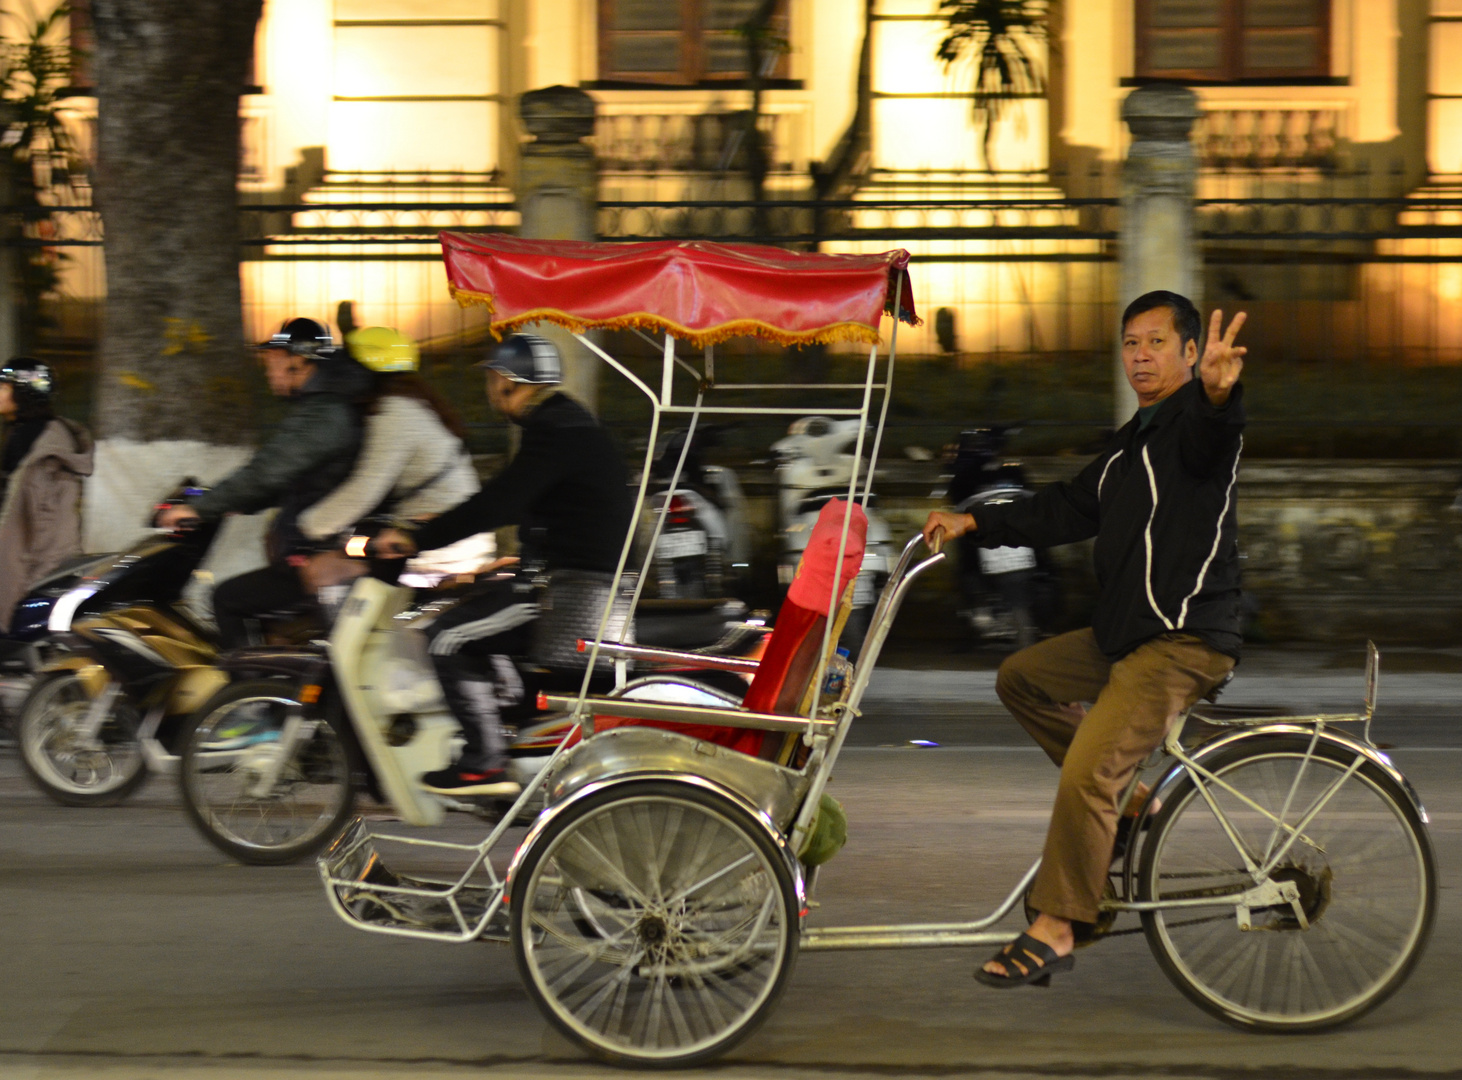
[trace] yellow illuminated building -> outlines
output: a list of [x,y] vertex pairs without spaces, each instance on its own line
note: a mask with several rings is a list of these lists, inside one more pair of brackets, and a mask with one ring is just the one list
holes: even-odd
[[[1126,139],[1119,104],[1144,79],[1170,77],[1195,87],[1205,114],[1195,134],[1202,162],[1200,198],[1240,197],[1282,190],[1348,197],[1462,191],[1462,0],[1051,0],[1048,39],[1024,42],[1050,79],[1045,96],[1011,101],[993,132],[988,163],[971,107],[968,67],[945,68],[934,56],[945,30],[937,0],[782,0],[774,23],[789,49],[767,67],[763,127],[771,139],[768,198],[810,198],[813,168],[837,162],[849,181],[843,196],[879,204],[850,214],[857,227],[932,229],[907,240],[860,240],[863,249],[900,245],[941,259],[922,263],[915,278],[924,315],[946,307],[958,351],[975,354],[1096,349],[1109,337],[1115,275],[1110,239],[940,239],[941,226],[1089,227],[1100,212],[1057,200],[1116,194]],[[453,306],[428,245],[389,245],[390,229],[467,225],[513,227],[517,217],[506,208],[471,215],[329,209],[344,204],[511,203],[521,139],[515,104],[524,91],[560,84],[584,87],[597,101],[601,200],[746,199],[735,134],[750,100],[735,26],[752,0],[268,0],[258,36],[257,93],[244,95],[245,201],[319,204],[269,228],[281,242],[258,250],[243,263],[247,331],[257,336],[289,314],[331,314],[339,300],[355,300],[365,321],[389,322],[422,339],[451,339],[482,318]],[[1462,295],[1462,272],[1455,267],[1374,265],[1283,274],[1246,270],[1239,281],[1216,259],[1204,283],[1209,303],[1248,298],[1262,324],[1271,296],[1301,305],[1291,319],[1333,318],[1355,335],[1394,334],[1396,321],[1462,360],[1462,320],[1445,318]],[[997,205],[941,213],[887,203],[980,199]],[[914,352],[939,352],[933,317],[903,341]],[[1462,241],[1426,241],[1428,255],[1462,254]],[[1418,240],[1378,241],[1381,251],[1405,255]],[[848,154],[850,135],[862,125],[864,154]],[[1424,208],[1402,221],[1430,222]],[[77,264],[74,294],[89,271]]]

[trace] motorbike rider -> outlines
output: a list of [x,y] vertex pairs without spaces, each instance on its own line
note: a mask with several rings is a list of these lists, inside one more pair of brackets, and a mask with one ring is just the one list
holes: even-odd
[[308,601],[296,567],[308,546],[298,526],[298,516],[339,485],[352,469],[363,436],[359,402],[371,387],[371,373],[333,345],[330,331],[319,321],[303,317],[287,320],[278,332],[258,345],[271,393],[295,402],[285,418],[249,461],[188,505],[165,509],[155,520],[160,528],[172,528],[192,520],[215,520],[229,513],[252,514],[274,506],[280,507],[265,539],[270,564],[261,569],[229,579],[216,588],[212,604],[224,648],[235,648],[249,643],[249,622],[264,613],[295,608]]
[[51,404],[55,383],[51,367],[31,357],[15,357],[0,366],[0,418],[9,426],[0,453],[0,576],[0,633],[8,632],[13,611],[32,584],[81,552],[80,502],[83,478],[92,473],[93,441],[85,426],[55,414]]
[[[352,330],[344,340],[351,357],[373,373],[373,386],[364,403],[365,427],[361,449],[349,478],[298,516],[299,529],[309,541],[319,542],[331,539],[370,515],[394,515],[408,519],[442,512],[477,492],[480,485],[466,446],[466,431],[454,408],[417,374],[420,360],[417,343],[393,329],[379,326]],[[312,556],[304,571],[306,589],[340,583],[365,569],[334,550]]]
[[[515,334],[493,347],[480,366],[486,368],[486,393],[494,410],[521,429],[521,447],[512,461],[474,496],[441,516],[411,529],[386,529],[375,540],[376,551],[386,557],[403,557],[451,543],[478,532],[517,524],[524,564],[541,564],[547,569],[614,573],[634,509],[625,466],[607,433],[584,406],[560,390],[561,362],[556,345],[533,334]],[[457,763],[422,776],[425,789],[447,795],[507,796],[519,790],[507,777],[506,745],[499,714],[522,698],[523,686],[509,658],[524,653],[530,624],[540,613],[525,574],[515,578],[498,577],[482,584],[428,628],[429,651],[448,702],[463,728],[466,745]]]

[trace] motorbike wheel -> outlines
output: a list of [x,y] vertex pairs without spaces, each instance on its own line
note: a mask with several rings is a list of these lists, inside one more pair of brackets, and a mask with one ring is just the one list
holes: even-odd
[[329,718],[304,718],[292,749],[283,748],[286,724],[300,706],[289,683],[278,680],[255,680],[225,687],[200,709],[182,733],[180,788],[187,814],[208,842],[239,862],[255,865],[283,865],[316,853],[340,830],[355,804],[351,755],[346,742]]
[[22,765],[43,791],[56,802],[70,806],[110,806],[125,800],[144,780],[147,770],[139,735],[142,720],[130,700],[120,692],[114,698],[93,739],[85,740],[78,734],[94,702],[76,673],[64,670],[44,677],[30,691],[21,708],[16,731]]

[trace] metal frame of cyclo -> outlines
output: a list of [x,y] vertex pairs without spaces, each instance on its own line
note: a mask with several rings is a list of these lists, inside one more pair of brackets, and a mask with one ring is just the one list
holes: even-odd
[[[878,376],[879,346],[870,346],[863,382],[837,383],[749,383],[717,382],[714,345],[705,346],[701,370],[676,353],[677,340],[667,332],[662,343],[635,331],[661,351],[660,387],[658,392],[582,332],[573,336],[645,395],[653,415],[631,522],[639,522],[647,499],[654,452],[665,416],[689,415],[687,437],[666,492],[666,506],[677,490],[701,415],[758,416],[802,416],[814,411],[830,416],[855,417],[861,421],[847,491],[848,504],[859,498],[866,511],[885,427],[897,355],[898,327],[904,281],[895,284],[891,335],[881,380]],[[361,838],[472,853],[471,863],[447,892],[404,888],[387,891],[449,899],[480,871],[487,875],[488,888],[502,889],[488,855],[554,769],[578,729],[592,734],[592,714],[587,701],[591,676],[604,645],[606,633],[636,536],[633,523],[623,544],[604,611],[593,641],[585,642],[586,672],[570,712],[575,721],[552,755],[483,842],[468,845],[411,837],[375,835]],[[817,409],[740,405],[726,402],[722,395],[776,390],[813,390],[862,395],[858,405]],[[816,768],[790,838],[794,851],[805,837],[848,727],[843,722]],[[811,743],[815,731],[828,726],[816,722],[840,595],[832,589],[818,667],[814,679],[814,697],[803,737]],[[458,911],[459,934],[450,939],[468,941],[483,934],[504,899],[500,896],[471,923]],[[634,589],[630,611],[638,604],[667,515],[658,515]],[[877,606],[870,633],[880,644],[888,629],[877,625],[880,612],[886,624],[897,610],[884,597]],[[694,404],[676,401],[676,369],[695,380]],[[442,933],[370,925],[347,919],[364,928],[393,934],[442,940]],[[862,467],[875,392],[882,395],[866,473]],[[845,515],[835,566],[842,566],[851,523],[851,515]],[[847,700],[854,710],[868,677],[862,672]],[[325,878],[332,905],[340,906],[332,885],[360,885]],[[915,567],[908,580],[937,560]],[[900,567],[907,569],[909,548]]]

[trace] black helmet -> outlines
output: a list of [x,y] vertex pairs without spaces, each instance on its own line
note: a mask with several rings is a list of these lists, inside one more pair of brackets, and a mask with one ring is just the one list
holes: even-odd
[[54,376],[50,366],[34,358],[21,356],[10,359],[0,367],[0,383],[8,383],[13,386],[16,400],[19,405],[48,403],[54,386]]
[[562,366],[559,351],[553,343],[542,337],[531,334],[514,334],[493,347],[486,358],[477,365],[498,372],[515,383],[538,385],[552,385],[562,383]]
[[302,316],[286,321],[276,333],[255,347],[262,350],[281,349],[301,357],[316,358],[322,350],[331,347],[333,343],[329,329],[319,321]]

